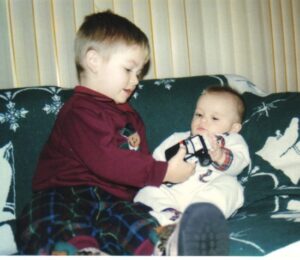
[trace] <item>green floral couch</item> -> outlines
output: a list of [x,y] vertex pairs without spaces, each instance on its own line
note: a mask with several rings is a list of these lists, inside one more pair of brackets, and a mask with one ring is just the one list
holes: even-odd
[[[251,165],[239,175],[239,179],[245,188],[245,204],[234,216],[229,219],[230,233],[230,256],[253,256],[266,255],[275,250],[286,246],[300,240],[300,139],[299,135],[300,103],[300,93],[288,93],[266,94],[261,91],[252,83],[243,77],[234,75],[205,75],[192,77],[149,80],[141,81],[130,102],[140,113],[144,120],[146,126],[149,145],[152,150],[166,137],[174,131],[187,131],[189,127],[196,99],[203,89],[212,84],[225,85],[230,85],[243,93],[247,107],[247,113],[242,132],[249,145],[251,156]],[[50,132],[56,116],[60,108],[72,93],[72,89],[64,89],[54,86],[43,86],[32,88],[9,88],[0,90],[0,255],[17,254],[15,231],[15,221],[25,204],[31,197],[31,179],[34,172],[39,154]]]

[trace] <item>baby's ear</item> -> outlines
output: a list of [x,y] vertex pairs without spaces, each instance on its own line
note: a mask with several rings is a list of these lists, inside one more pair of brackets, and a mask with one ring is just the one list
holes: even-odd
[[234,123],[231,128],[231,131],[229,132],[236,133],[240,132],[240,131],[242,128],[242,124],[240,123]]

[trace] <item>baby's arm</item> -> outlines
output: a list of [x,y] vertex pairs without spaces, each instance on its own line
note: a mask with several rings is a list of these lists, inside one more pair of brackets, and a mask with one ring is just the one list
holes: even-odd
[[217,136],[213,135],[210,135],[209,138],[211,149],[209,150],[209,154],[213,162],[219,165],[223,165],[225,162],[228,155],[228,150],[219,143],[217,139]]
[[245,141],[241,135],[232,133],[230,137],[223,136],[224,144],[216,139],[218,137],[210,138],[212,148],[209,153],[214,164],[215,168],[227,174],[234,176],[238,175],[250,162],[248,147]]

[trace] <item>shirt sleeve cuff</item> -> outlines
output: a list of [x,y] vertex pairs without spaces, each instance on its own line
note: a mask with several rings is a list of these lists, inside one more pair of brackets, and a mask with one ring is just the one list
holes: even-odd
[[225,158],[224,163],[220,165],[214,162],[212,164],[217,170],[221,171],[225,171],[231,166],[233,159],[233,153],[229,149],[222,147],[224,148],[222,148],[225,154]]

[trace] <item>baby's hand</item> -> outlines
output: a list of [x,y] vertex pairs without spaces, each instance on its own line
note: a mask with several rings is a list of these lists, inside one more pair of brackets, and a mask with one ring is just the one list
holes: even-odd
[[167,172],[163,181],[164,182],[178,183],[182,182],[186,180],[192,175],[194,174],[196,165],[195,163],[189,163],[184,161],[184,158],[186,154],[186,150],[184,146],[181,145],[180,148],[175,156],[174,156],[169,160],[168,165]]
[[206,137],[209,139],[210,143],[211,149],[208,151],[212,161],[218,164],[218,165],[222,165],[224,163],[225,159],[225,154],[224,150],[221,145],[218,141],[216,136],[211,134],[210,134]]

